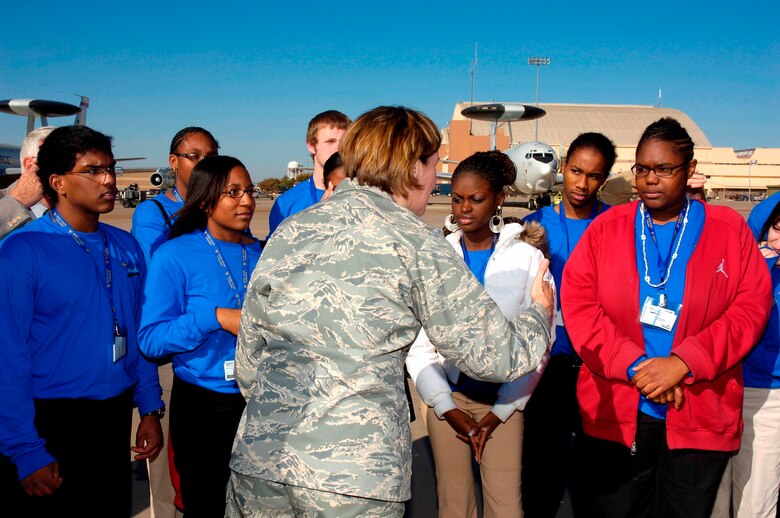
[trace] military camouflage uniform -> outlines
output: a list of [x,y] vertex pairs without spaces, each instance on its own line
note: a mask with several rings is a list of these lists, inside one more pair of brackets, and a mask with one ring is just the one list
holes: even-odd
[[423,325],[435,348],[471,377],[498,382],[511,380],[535,370],[550,338],[549,319],[542,305],[535,304],[510,323],[439,232],[378,189],[344,181],[331,198],[285,220],[268,243],[253,274],[243,308],[236,355],[237,380],[248,404],[238,430],[230,468],[240,474],[300,487],[360,497],[399,502],[410,499],[411,439],[403,374],[405,355]]

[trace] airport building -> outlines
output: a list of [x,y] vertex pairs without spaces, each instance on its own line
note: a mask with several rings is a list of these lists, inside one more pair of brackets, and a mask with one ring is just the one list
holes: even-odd
[[[591,131],[603,133],[615,143],[618,156],[611,175],[630,179],[630,169],[634,162],[636,145],[644,129],[650,124],[663,117],[674,117],[687,129],[695,144],[695,157],[698,162],[698,171],[706,175],[708,194],[713,197],[727,197],[763,194],[767,188],[780,185],[780,148],[762,148],[741,150],[725,147],[713,147],[703,130],[685,113],[677,109],[634,105],[543,104],[538,106],[546,111],[546,115],[536,120],[499,123],[496,132],[496,147],[500,150],[507,150],[512,143],[539,140],[552,146],[560,156],[565,156],[566,146],[581,133]],[[440,152],[442,159],[457,163],[475,152],[490,149],[492,122],[467,119],[460,112],[473,103],[456,103],[449,126],[442,129],[442,146]],[[451,172],[456,165],[445,162],[442,166],[444,172]],[[538,138],[535,137],[538,122]]]

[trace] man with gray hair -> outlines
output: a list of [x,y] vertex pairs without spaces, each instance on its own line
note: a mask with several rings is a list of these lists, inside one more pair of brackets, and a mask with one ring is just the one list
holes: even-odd
[[37,174],[37,156],[40,145],[49,134],[55,128],[51,126],[45,126],[30,132],[24,139],[20,152],[20,161],[22,172],[19,179],[5,189],[0,189],[0,240],[8,234],[30,222],[43,212],[37,214],[32,208],[40,202],[46,203],[43,197],[43,189]]

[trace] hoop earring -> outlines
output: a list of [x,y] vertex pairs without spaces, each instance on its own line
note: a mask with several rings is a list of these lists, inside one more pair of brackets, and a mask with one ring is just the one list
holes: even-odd
[[450,232],[455,232],[460,229],[459,228],[458,223],[454,220],[454,216],[452,213],[446,217],[444,223],[444,227]]
[[504,226],[504,222],[502,216],[502,208],[499,204],[497,207],[495,215],[491,219],[489,223],[489,227],[492,232],[496,234],[500,233]]

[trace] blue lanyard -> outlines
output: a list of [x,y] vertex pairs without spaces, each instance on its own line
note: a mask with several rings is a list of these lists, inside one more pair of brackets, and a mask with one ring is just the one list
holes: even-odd
[[244,297],[248,284],[249,275],[248,268],[248,262],[247,253],[245,245],[241,244],[242,254],[243,291],[239,291],[234,279],[217,243],[215,241],[207,229],[204,229],[204,236],[207,242],[213,249],[216,255],[217,260],[219,264],[223,269],[228,286],[233,290],[238,310],[242,307]]
[[172,193],[174,197],[176,200],[177,201],[181,203],[184,203],[184,199],[181,196],[176,187],[175,186],[172,190]]
[[[569,240],[569,236],[567,224],[567,219],[565,213],[565,209],[562,200],[559,204],[559,218],[561,227],[562,227],[565,238],[567,250],[567,258],[571,256],[572,248]],[[596,217],[599,201],[595,200],[589,217],[590,221],[588,224]]]
[[[469,268],[471,270],[469,255],[467,248],[466,248],[464,240],[462,236],[460,242],[461,246],[464,260],[466,264]],[[498,234],[494,234],[492,240],[489,257],[492,256],[493,251],[494,252],[496,243],[498,239]],[[484,279],[486,268],[489,261],[488,257],[488,261],[485,261],[479,275],[474,275],[478,278]]]
[[[114,303],[112,284],[112,274],[110,256],[107,238],[103,230],[98,228],[103,242],[104,252],[104,262],[106,286],[113,318],[114,332],[115,336],[121,336],[121,330]],[[91,257],[91,252],[87,246],[78,234],[61,216],[55,207],[49,213],[51,219],[61,227],[66,230],[73,239],[75,243]]]
[[[678,216],[670,246],[666,259],[662,263],[661,252],[659,247],[652,217],[647,210],[641,211],[644,215],[644,222],[657,251],[657,267],[659,272],[660,282],[664,281],[672,255],[678,235],[682,226],[684,218],[689,206],[690,201],[686,201],[685,205],[681,210]],[[682,239],[682,235],[678,238]]]

